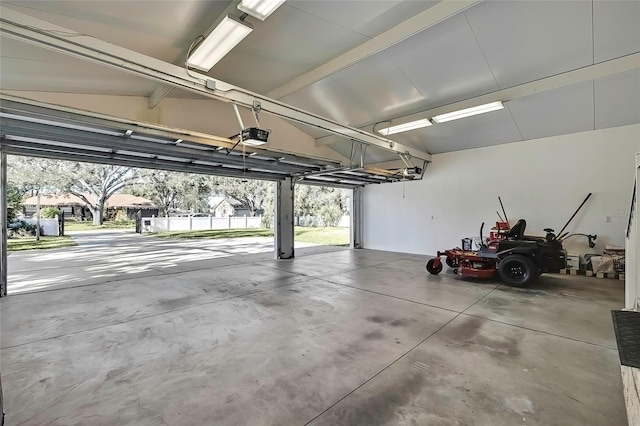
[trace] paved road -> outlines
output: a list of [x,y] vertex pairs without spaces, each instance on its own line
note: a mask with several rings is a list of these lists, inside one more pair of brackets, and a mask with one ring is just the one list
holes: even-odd
[[[273,237],[249,237],[245,238],[174,240],[136,234],[129,230],[110,230],[104,231],[67,232],[79,245],[74,247],[54,250],[22,252],[12,253],[8,258],[8,294],[72,287],[116,280],[145,277],[177,272],[273,258]],[[313,244],[296,244],[296,248],[309,247]]]

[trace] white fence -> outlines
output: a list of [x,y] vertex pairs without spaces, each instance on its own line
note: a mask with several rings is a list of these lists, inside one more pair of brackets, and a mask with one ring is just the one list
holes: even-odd
[[142,218],[142,228],[143,232],[159,232],[182,231],[201,230],[262,228],[262,216],[254,217],[217,217],[209,216],[207,217],[160,217]]
[[[45,236],[59,236],[58,217],[52,219],[48,219],[40,218],[40,225]],[[36,225],[38,219],[32,218],[26,219],[19,219],[30,224]]]
[[640,262],[638,259],[640,247],[640,225],[639,227],[640,214],[638,206],[638,202],[640,197],[640,154],[636,154],[636,164],[634,188],[628,226],[626,231],[625,254],[625,308],[629,310],[640,310]]

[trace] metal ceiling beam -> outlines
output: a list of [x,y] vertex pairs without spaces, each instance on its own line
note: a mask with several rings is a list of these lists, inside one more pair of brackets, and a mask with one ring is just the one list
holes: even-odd
[[378,184],[387,182],[387,178],[376,178],[364,175],[354,175],[342,173],[332,173],[324,176],[333,178],[337,178],[343,180],[356,180],[367,183]]
[[482,0],[443,0],[430,8],[403,22],[379,35],[312,70],[269,92],[267,96],[275,99],[279,99],[298,90],[308,86],[390,47],[455,15],[480,2]]
[[316,181],[305,179],[304,180],[298,181],[297,184],[313,186],[332,187],[344,189],[350,189],[364,187],[365,183],[354,185],[356,184],[342,184],[338,182],[324,181]]
[[155,108],[173,89],[173,87],[165,85],[158,85],[154,91],[149,95],[148,100],[149,105],[148,108],[151,109]]
[[[640,69],[640,52],[629,55],[548,77],[461,101],[412,114],[399,117],[393,119],[393,125],[398,125],[447,113],[493,102],[500,101],[507,103],[516,99],[597,79],[633,70]],[[316,146],[324,146],[345,141],[344,139],[332,135],[316,139]],[[362,125],[361,128],[369,128],[372,124]]]
[[221,101],[234,103],[251,109],[255,102],[259,102],[263,111],[281,118],[324,130],[348,139],[351,139],[395,153],[408,153],[412,156],[427,161],[431,161],[431,154],[394,142],[380,136],[355,128],[337,122],[229,84],[169,63],[69,30],[4,7],[0,5],[0,34],[15,39],[58,52],[123,71],[144,78]]

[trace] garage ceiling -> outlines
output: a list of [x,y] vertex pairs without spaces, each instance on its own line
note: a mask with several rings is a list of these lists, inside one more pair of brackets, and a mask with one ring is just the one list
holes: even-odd
[[[354,127],[370,131],[375,123],[389,119],[398,124],[410,116],[455,109],[457,103],[531,82],[544,82],[552,76],[568,73],[561,87],[506,99],[504,110],[393,135],[397,142],[432,154],[636,123],[640,121],[640,1],[441,1],[288,1],[263,22],[248,17],[255,30],[209,72],[210,76]],[[188,45],[234,4],[223,1],[147,1],[141,2],[4,0],[3,5],[20,12],[174,64],[182,64]],[[1,90],[9,90],[149,96],[158,87],[155,83],[17,41],[1,37]],[[590,79],[574,79],[572,72],[633,54],[632,66]],[[348,141],[328,137],[326,132],[297,124],[324,145],[344,154],[351,149]],[[424,18],[425,28],[407,37],[396,37],[397,29],[407,28],[415,17]],[[368,162],[398,159],[393,154],[370,150]],[[370,54],[356,55],[374,42],[381,42],[385,47]],[[173,90],[168,97],[195,97],[199,95]]]

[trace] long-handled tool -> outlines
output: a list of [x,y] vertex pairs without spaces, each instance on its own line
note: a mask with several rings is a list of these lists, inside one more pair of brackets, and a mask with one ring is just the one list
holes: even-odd
[[562,229],[555,235],[557,235],[556,239],[560,238],[560,236],[562,236],[564,231],[577,214],[581,209],[590,197],[591,197],[592,193],[589,193],[577,209],[569,219]]
[[500,196],[498,196],[499,201],[504,215],[505,221],[508,225],[509,222],[502,202]]

